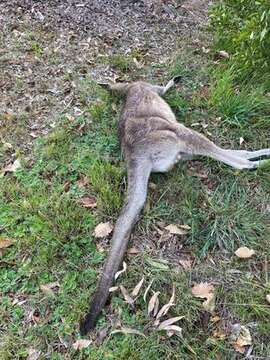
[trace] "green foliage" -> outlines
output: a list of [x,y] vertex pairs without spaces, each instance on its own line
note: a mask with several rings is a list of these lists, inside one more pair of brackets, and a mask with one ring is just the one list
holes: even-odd
[[237,66],[240,77],[255,76],[259,79],[262,75],[263,77],[261,80],[265,81],[266,76],[270,81],[270,58],[269,54],[270,44],[270,2],[267,0],[219,0],[217,4],[212,8],[210,13],[211,21],[210,26],[214,35],[215,45],[218,50],[226,50],[232,57]]
[[210,107],[217,111],[220,116],[230,124],[241,125],[246,125],[247,121],[256,117],[256,121],[259,117],[268,116],[270,109],[270,103],[268,98],[264,94],[264,88],[262,87],[253,88],[249,85],[243,85],[237,86],[235,83],[236,74],[233,68],[223,69],[224,68],[219,68],[214,71],[212,78],[214,79],[210,89],[210,95],[208,100]]
[[95,161],[91,167],[88,174],[89,178],[97,197],[98,205],[99,209],[102,209],[106,214],[111,215],[115,213],[120,207],[122,202],[121,189],[121,185],[123,177],[123,173],[122,169],[118,166],[113,165],[106,161]]

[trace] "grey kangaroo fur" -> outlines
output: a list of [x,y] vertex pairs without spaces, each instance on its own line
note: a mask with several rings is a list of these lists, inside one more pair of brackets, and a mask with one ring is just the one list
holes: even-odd
[[151,172],[167,172],[180,160],[190,159],[196,155],[208,156],[216,160],[220,161],[237,169],[253,169],[259,166],[263,161],[249,161],[252,159],[270,155],[270,148],[256,151],[224,149],[216,145],[204,136],[192,130],[177,122],[176,118],[168,104],[161,98],[177,81],[179,77],[170,80],[166,86],[158,86],[143,82],[123,83],[108,85],[109,89],[126,95],[126,101],[118,124],[119,136],[127,167],[128,179],[128,191],[126,204],[122,209],[115,226],[108,257],[87,315],[80,325],[80,331],[82,335],[94,328],[98,316],[107,301],[109,294],[109,289],[113,283],[115,274],[118,270],[126,251],[131,231],[146,201],[148,180]]

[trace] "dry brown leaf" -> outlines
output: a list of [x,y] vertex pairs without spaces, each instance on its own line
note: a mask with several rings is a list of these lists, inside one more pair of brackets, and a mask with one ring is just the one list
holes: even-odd
[[145,337],[146,337],[143,333],[138,330],[126,327],[122,327],[121,329],[118,329],[111,332],[110,334],[122,333],[126,335],[129,334],[134,334],[139,335]]
[[27,360],[37,360],[39,359],[41,355],[41,351],[33,348],[29,348],[28,351],[28,355]]
[[144,302],[146,302],[146,298],[149,291],[151,287],[154,280],[152,279],[150,283],[146,289],[144,293],[143,300],[144,298]]
[[76,181],[77,186],[82,187],[86,186],[89,182],[88,178],[85,176],[84,177]]
[[95,197],[93,196],[86,196],[88,197],[83,197],[78,200],[78,203],[82,205],[83,207],[88,208],[95,208],[97,206],[97,202]]
[[136,297],[139,293],[140,290],[142,286],[144,281],[144,276],[137,284],[134,288],[131,294],[132,297]]
[[91,340],[87,339],[81,339],[77,340],[74,344],[73,342],[72,347],[76,350],[80,350],[88,347],[92,342]]
[[122,273],[126,272],[127,268],[127,265],[125,261],[123,261],[123,269],[118,271],[119,272],[116,272],[114,279],[115,277],[115,281]]
[[214,287],[212,284],[205,282],[206,283],[202,282],[198,284],[196,284],[193,286],[191,291],[192,293],[195,297],[204,298],[208,298],[209,293],[213,293],[214,289]]
[[203,303],[202,305],[205,310],[211,313],[214,311],[215,307],[215,297],[214,293],[210,293],[207,298]]
[[205,310],[211,312],[213,312],[215,305],[214,287],[212,284],[208,283],[202,283],[196,284],[193,286],[191,291],[194,296],[199,298],[206,299],[202,304]]
[[161,318],[162,316],[166,315],[171,306],[176,305],[174,304],[175,298],[175,286],[173,286],[172,295],[168,303],[163,306],[157,314],[156,318],[157,320]]
[[252,344],[252,340],[251,335],[249,329],[244,326],[241,326],[240,331],[240,333],[235,343],[238,347],[242,347],[247,345],[251,345]]
[[4,174],[8,172],[14,172],[21,167],[21,165],[20,160],[16,159],[14,162],[14,163],[7,165],[3,170],[3,172]]
[[129,305],[134,306],[134,300],[130,295],[127,290],[124,286],[120,285],[120,289],[122,294],[123,295],[125,300]]
[[182,228],[182,225],[181,227],[174,224],[171,224],[165,227],[165,229],[171,233],[169,234],[180,235],[184,235],[188,233],[188,229],[186,228]]
[[240,258],[249,258],[255,254],[255,251],[252,249],[250,249],[246,247],[242,247],[238,248],[235,252],[235,255]]
[[100,238],[108,236],[112,231],[113,229],[113,227],[110,222],[105,222],[107,223],[101,223],[96,226],[94,230],[94,235],[96,238]]
[[51,282],[53,283],[49,283],[42,285],[40,285],[40,289],[43,290],[41,291],[47,295],[49,295],[54,296],[55,294],[53,289],[54,289],[58,287],[59,289],[60,285],[59,282]]
[[179,317],[174,317],[166,320],[159,324],[158,328],[156,329],[159,330],[164,330],[169,326],[182,319],[183,318],[185,317],[183,316],[177,316]]
[[270,294],[267,294],[266,296],[266,300],[270,305]]
[[243,354],[245,353],[245,347],[244,346],[240,346],[236,344],[233,344],[233,349],[234,347],[235,351],[240,353]]
[[222,340],[224,340],[226,337],[227,336],[223,329],[218,329],[214,331],[213,336],[215,338]]
[[10,238],[0,238],[0,249],[6,248],[14,244],[15,240]]
[[156,293],[155,291],[153,295],[150,299],[148,305],[148,315],[150,315],[155,308],[155,305],[158,300],[158,297],[160,293],[158,290]]

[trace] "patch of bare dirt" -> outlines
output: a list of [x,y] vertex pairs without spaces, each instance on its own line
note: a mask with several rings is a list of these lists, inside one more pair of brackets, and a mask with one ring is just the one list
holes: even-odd
[[[95,80],[107,76],[115,76],[116,71],[105,58],[114,54],[127,55],[136,53],[142,55],[144,66],[150,66],[152,62],[161,63],[167,62],[174,51],[181,46],[181,42],[190,43],[197,37],[198,29],[207,22],[207,1],[166,1],[159,0],[153,1],[87,0],[71,0],[67,1],[53,0],[48,1],[20,0],[3,0],[0,5],[0,21],[1,25],[0,44],[0,85],[2,92],[0,100],[0,114],[1,142],[13,145],[14,152],[17,147],[24,153],[28,153],[35,138],[45,134],[53,127],[62,114],[68,113],[72,115],[80,113],[82,105],[77,87],[79,81],[88,75]],[[9,147],[9,153],[13,151]]]

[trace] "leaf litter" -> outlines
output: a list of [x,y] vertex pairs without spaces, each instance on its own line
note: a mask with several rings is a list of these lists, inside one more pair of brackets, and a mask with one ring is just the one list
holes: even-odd
[[205,310],[212,313],[214,311],[215,307],[215,303],[214,286],[211,284],[206,282],[202,282],[198,284],[196,284],[192,287],[191,291],[194,296],[205,300],[202,305]]
[[101,223],[96,226],[94,230],[94,235],[96,238],[100,238],[108,236],[111,232],[112,232],[113,228],[112,224],[109,222],[105,222],[107,223]]

